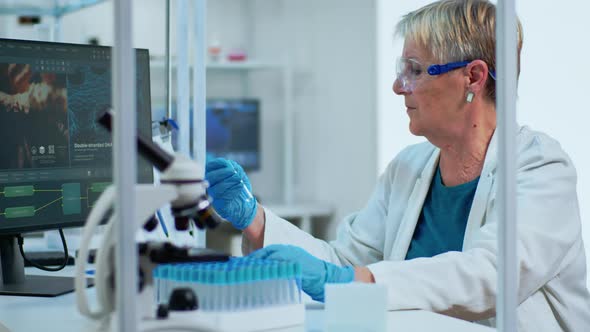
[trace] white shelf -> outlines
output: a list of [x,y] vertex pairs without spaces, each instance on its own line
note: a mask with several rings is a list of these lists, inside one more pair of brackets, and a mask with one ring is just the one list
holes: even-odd
[[280,69],[284,67],[282,64],[277,63],[273,63],[252,61],[247,61],[243,62],[230,62],[208,63],[206,65],[208,69],[223,70],[253,70],[276,69]]
[[295,219],[299,220],[299,225],[300,229],[310,234],[313,232],[313,221],[317,218],[326,218],[331,217],[334,211],[333,207],[331,206],[319,203],[294,203],[290,204],[280,204],[274,205],[270,204],[264,206],[267,208],[278,216],[285,219]]
[[[282,69],[286,66],[280,63],[264,62],[265,61],[247,60],[249,61],[233,62],[208,62],[205,67],[209,70],[243,70],[245,71],[256,70]],[[161,59],[151,59],[150,64],[151,68],[156,69],[165,69],[166,65],[165,61]],[[172,67],[175,67],[174,63],[172,63]]]
[[272,211],[277,215],[283,218],[291,218],[314,217],[327,217],[331,216],[334,211],[332,206],[316,203],[294,203],[292,204],[270,204],[264,206]]
[[0,15],[21,15],[44,16],[53,16],[58,17],[101,3],[106,2],[106,0],[77,0],[63,1],[55,2],[57,1],[39,0],[35,1],[29,0],[18,0],[18,4],[6,5],[0,5]]

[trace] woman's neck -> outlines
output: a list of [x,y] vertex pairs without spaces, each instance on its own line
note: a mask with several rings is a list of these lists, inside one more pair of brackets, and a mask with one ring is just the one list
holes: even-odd
[[437,145],[441,151],[439,165],[443,182],[447,186],[454,186],[471,181],[480,176],[482,171],[488,146],[496,127],[495,112],[483,113],[488,116],[481,116],[480,119],[470,119],[465,127],[457,132],[458,134]]

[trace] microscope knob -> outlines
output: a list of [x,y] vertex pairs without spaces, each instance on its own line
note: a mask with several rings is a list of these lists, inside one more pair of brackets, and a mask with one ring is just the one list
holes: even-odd
[[198,300],[196,295],[191,288],[175,288],[170,296],[169,303],[169,310],[174,311],[189,311],[198,309]]
[[143,226],[144,230],[148,232],[151,232],[159,225],[159,221],[155,215],[152,215],[148,220]]
[[167,305],[165,304],[160,304],[157,308],[156,314],[156,318],[159,319],[164,319],[168,317],[169,313],[169,309]]
[[187,217],[175,217],[175,229],[179,231],[185,231],[189,230],[190,226],[190,219]]

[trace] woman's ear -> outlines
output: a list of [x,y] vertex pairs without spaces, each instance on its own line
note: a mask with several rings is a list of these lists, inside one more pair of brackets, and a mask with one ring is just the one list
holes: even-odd
[[486,83],[489,78],[489,70],[488,66],[484,61],[480,60],[474,60],[467,65],[466,69],[466,74],[468,81],[468,86],[466,87],[468,91],[471,91],[477,94],[479,92],[484,90]]

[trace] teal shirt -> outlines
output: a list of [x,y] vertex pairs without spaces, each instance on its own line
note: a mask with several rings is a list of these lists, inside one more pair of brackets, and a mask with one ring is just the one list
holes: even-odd
[[456,186],[448,187],[443,184],[439,166],[435,173],[429,191],[427,195],[410,244],[406,260],[421,257],[432,257],[445,252],[462,250],[463,242],[467,221],[479,179],[479,177],[469,182]]

